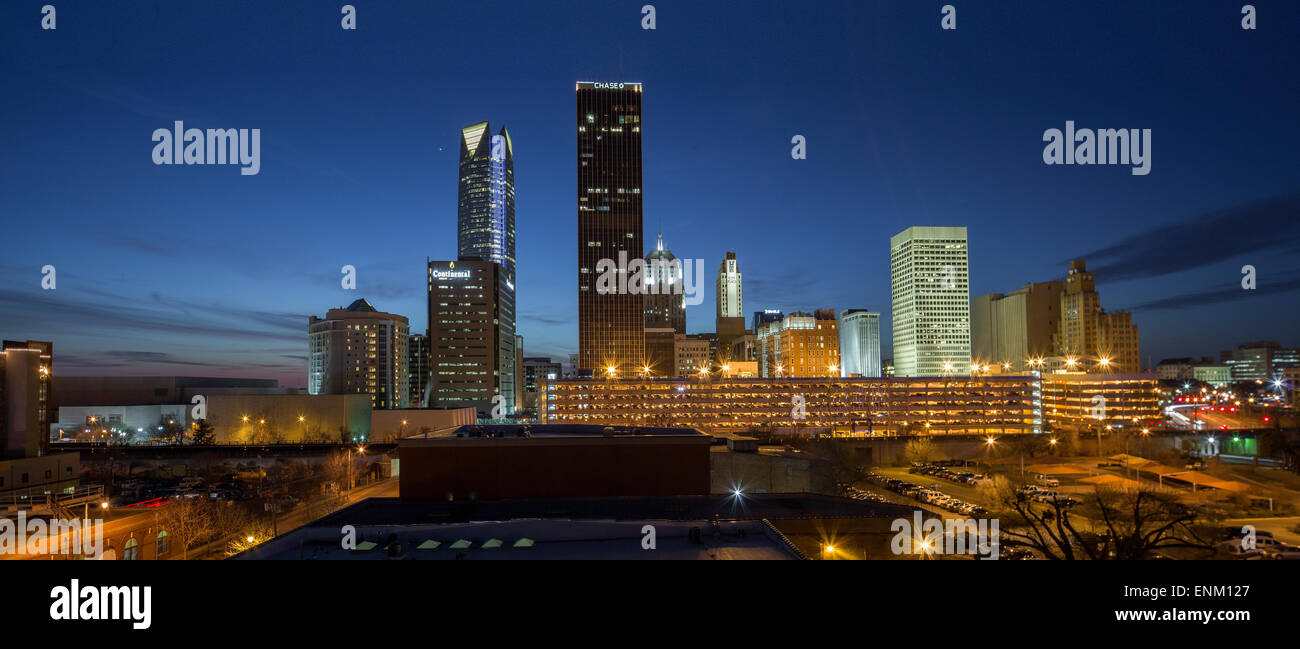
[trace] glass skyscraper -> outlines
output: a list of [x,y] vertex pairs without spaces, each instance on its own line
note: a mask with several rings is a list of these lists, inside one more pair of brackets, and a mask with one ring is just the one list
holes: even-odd
[[579,348],[577,374],[605,376],[612,366],[617,376],[633,376],[644,364],[645,295],[624,290],[602,292],[599,282],[601,259],[621,267],[618,272],[626,277],[626,266],[634,259],[643,258],[641,110],[642,86],[638,83],[610,82],[580,82],[576,83],[578,303]]
[[504,125],[496,136],[490,136],[490,124],[485,121],[463,127],[461,137],[458,201],[458,259],[494,262],[500,264],[508,281],[515,282],[515,193],[512,142]]
[[863,377],[881,377],[880,338],[880,313],[859,309],[846,309],[839,314],[839,341],[841,361],[840,373],[842,377],[858,376]]

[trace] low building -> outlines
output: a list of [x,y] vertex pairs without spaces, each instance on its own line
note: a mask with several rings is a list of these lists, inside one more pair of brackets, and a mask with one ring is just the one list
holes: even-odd
[[539,407],[539,419],[553,423],[641,426],[686,426],[709,432],[738,432],[793,427],[874,434],[1009,434],[1038,432],[1042,417],[1037,376],[987,376],[983,377],[815,378],[724,378],[589,380],[582,379],[550,381],[545,384],[544,410]]
[[[454,500],[415,502],[402,498],[371,498],[314,521],[238,555],[233,560],[343,560],[347,561],[424,560],[534,560],[569,559],[674,560],[887,559],[912,558],[892,553],[893,520],[914,518],[915,506],[862,501],[811,494],[729,494],[638,498],[529,499],[504,502]],[[338,530],[347,524],[356,532],[356,546],[344,548]]]
[[1157,379],[1153,373],[1127,374],[1047,373],[1042,376],[1042,411],[1046,422],[1054,427],[1081,430],[1087,430],[1099,425],[1112,428],[1134,427],[1139,428],[1153,425],[1163,419],[1157,392]]
[[57,453],[41,456],[0,460],[0,512],[4,505],[11,504],[45,502],[47,495],[69,493],[77,488],[80,477],[80,455],[76,453]]
[[59,406],[58,419],[50,428],[50,439],[61,442],[70,441],[103,441],[111,436],[119,441],[142,442],[162,437],[167,433],[183,432],[192,422],[189,417],[191,406],[187,404],[155,404],[149,405],[87,406]]
[[401,464],[400,491],[403,500],[494,500],[524,498],[578,498],[589,497],[698,495],[709,494],[709,437],[695,430],[680,428],[623,428],[575,425],[494,425],[471,426],[411,436],[400,441],[398,451]]
[[1209,384],[1216,388],[1220,388],[1228,386],[1232,381],[1232,374],[1231,367],[1227,365],[1204,364],[1202,365],[1196,365],[1193,369],[1193,378],[1198,381],[1204,382]]
[[703,370],[708,370],[711,366],[711,346],[713,342],[707,337],[699,335],[676,334],[674,347],[675,363],[675,371],[672,376],[693,376],[698,374]]

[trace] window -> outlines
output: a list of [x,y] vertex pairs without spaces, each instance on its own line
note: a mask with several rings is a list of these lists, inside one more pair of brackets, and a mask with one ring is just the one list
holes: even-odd
[[138,542],[136,538],[131,538],[126,541],[122,558],[124,560],[138,560]]
[[157,537],[156,544],[156,555],[160,557],[168,551],[169,547],[169,538],[168,533],[164,530],[160,530]]

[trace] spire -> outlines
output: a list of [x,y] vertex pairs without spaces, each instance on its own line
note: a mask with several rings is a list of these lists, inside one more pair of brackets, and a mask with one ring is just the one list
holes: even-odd
[[662,232],[659,232],[658,235],[657,251],[663,251],[664,249],[662,238]]

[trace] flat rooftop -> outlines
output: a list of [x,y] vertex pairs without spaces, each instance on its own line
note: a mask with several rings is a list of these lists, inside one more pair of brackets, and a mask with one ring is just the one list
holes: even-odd
[[[915,507],[802,493],[689,496],[642,498],[537,499],[489,501],[404,501],[399,498],[371,498],[312,522],[234,558],[240,560],[280,559],[287,560],[485,559],[490,560],[537,559],[795,559],[804,558],[774,526],[789,521],[892,519],[911,516]],[[355,528],[357,549],[343,549],[341,531],[346,525]],[[645,524],[655,527],[656,551],[641,548]],[[690,540],[691,528],[700,530],[700,542]]]
[[627,438],[703,438],[709,436],[692,428],[669,428],[560,424],[515,424],[469,425],[423,432],[405,437],[402,441],[413,440],[480,439],[525,439],[529,438],[570,439]]

